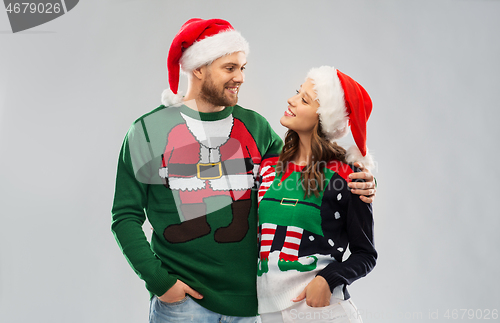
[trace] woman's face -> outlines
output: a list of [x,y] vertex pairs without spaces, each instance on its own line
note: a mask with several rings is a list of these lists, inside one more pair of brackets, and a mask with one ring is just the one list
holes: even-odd
[[307,79],[305,83],[302,84],[296,95],[295,95],[288,99],[288,108],[285,112],[283,117],[280,120],[281,124],[289,129],[296,131],[299,134],[306,134],[311,132],[319,121],[319,117],[317,113],[317,109],[320,105],[316,99],[316,94],[313,88],[313,84],[311,79]]

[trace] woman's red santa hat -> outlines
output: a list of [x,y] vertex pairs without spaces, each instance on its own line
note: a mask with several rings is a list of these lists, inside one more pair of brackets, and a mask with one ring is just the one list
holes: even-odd
[[162,102],[165,106],[176,105],[182,102],[182,96],[178,91],[179,80],[181,68],[187,74],[201,66],[210,64],[215,60],[226,55],[241,51],[248,55],[249,51],[249,46],[247,41],[233,28],[229,22],[221,19],[213,19],[205,20],[198,18],[194,18],[189,20],[183,25],[171,44],[167,60],[168,76],[170,89],[163,90],[162,97]]
[[347,75],[330,66],[323,66],[318,68],[314,68],[309,71],[307,77],[313,81],[318,100],[320,105],[317,111],[323,131],[327,138],[332,141],[342,138],[347,134],[349,124],[356,145],[351,146],[347,151],[346,159],[348,163],[360,162],[368,169],[374,169],[374,162],[372,157],[368,152],[366,145],[366,124],[371,113],[372,109],[372,102],[367,92],[362,86]]

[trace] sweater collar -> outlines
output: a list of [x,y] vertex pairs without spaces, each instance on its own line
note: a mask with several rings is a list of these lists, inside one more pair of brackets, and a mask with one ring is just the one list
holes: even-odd
[[200,120],[203,121],[215,121],[223,119],[229,116],[233,111],[233,107],[226,107],[221,111],[208,113],[196,111],[190,108],[185,105],[180,106],[180,111],[184,114],[194,119]]

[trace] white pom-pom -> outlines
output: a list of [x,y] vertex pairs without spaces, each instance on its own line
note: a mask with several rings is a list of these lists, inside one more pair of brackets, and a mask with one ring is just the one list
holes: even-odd
[[369,154],[368,149],[366,155],[364,156],[363,157],[359,149],[356,145],[353,145],[347,150],[346,155],[346,161],[349,163],[353,163],[358,162],[363,164],[363,166],[371,171],[375,168],[375,164],[372,155]]
[[170,89],[166,89],[162,92],[161,99],[161,103],[166,106],[179,106],[182,104],[183,98],[182,94],[179,90],[178,94],[174,94]]

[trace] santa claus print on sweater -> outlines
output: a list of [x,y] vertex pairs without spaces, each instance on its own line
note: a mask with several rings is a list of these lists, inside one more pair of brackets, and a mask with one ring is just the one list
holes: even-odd
[[214,238],[217,242],[224,243],[242,241],[248,230],[248,216],[251,206],[250,193],[255,184],[254,171],[254,165],[260,162],[260,153],[252,136],[243,123],[231,115],[219,120],[209,121],[203,121],[180,113],[185,122],[173,127],[168,135],[167,142],[162,158],[162,166],[159,171],[160,177],[164,180],[164,184],[172,190],[178,191],[180,199],[180,210],[184,220],[179,224],[172,224],[165,229],[164,236],[166,240],[172,243],[186,242],[208,234],[212,231],[206,220],[207,209],[205,199],[216,196],[230,196],[233,219],[229,226],[217,229],[214,234]]

